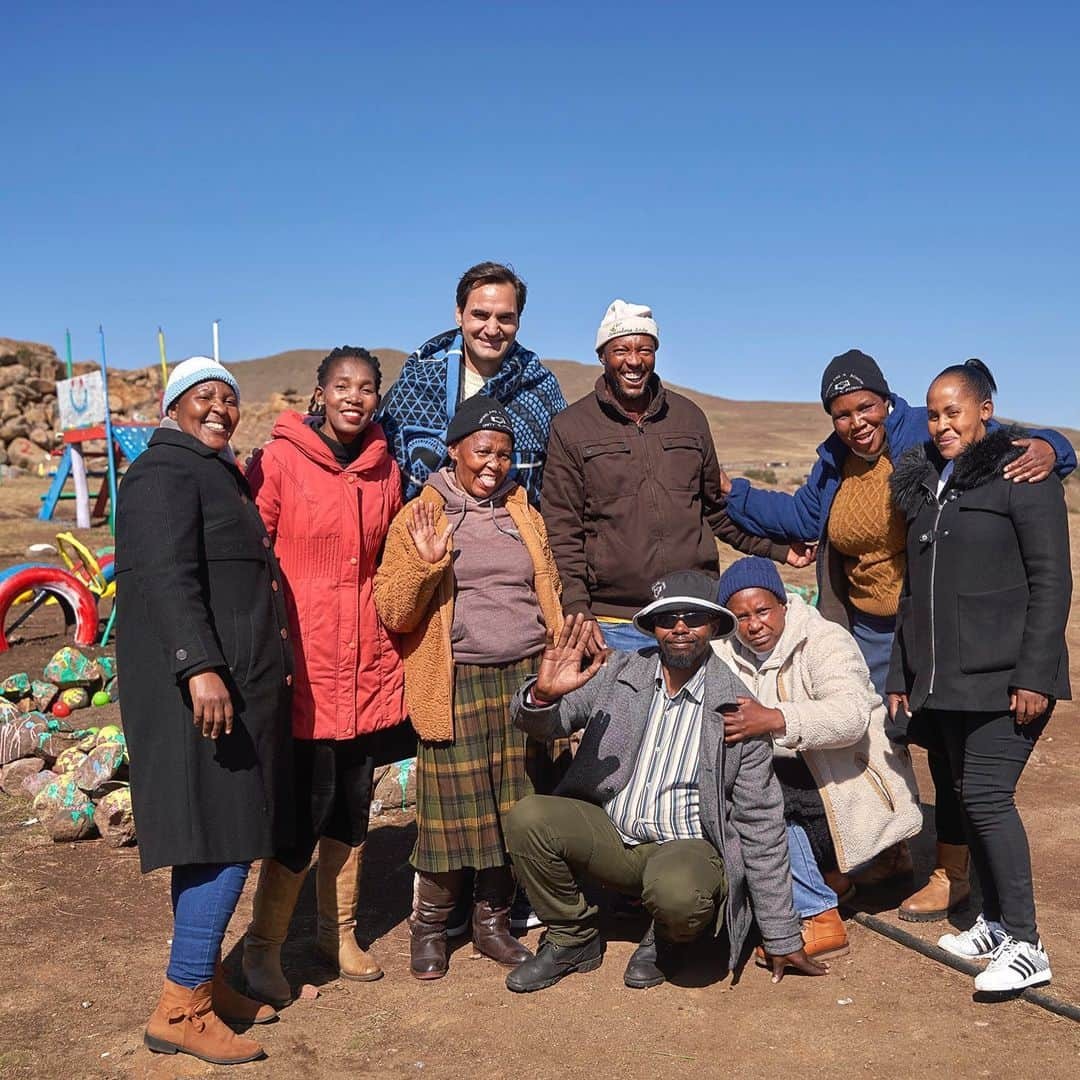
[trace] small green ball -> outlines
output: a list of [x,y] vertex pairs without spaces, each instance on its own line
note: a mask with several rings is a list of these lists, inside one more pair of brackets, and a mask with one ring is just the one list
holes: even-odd
[[110,696],[107,691],[101,690],[95,692],[92,698],[92,705],[96,707],[104,706],[110,704]]

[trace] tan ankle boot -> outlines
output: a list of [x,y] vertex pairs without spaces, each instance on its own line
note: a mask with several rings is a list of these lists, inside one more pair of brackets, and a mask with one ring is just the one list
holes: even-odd
[[880,852],[865,869],[849,876],[850,880],[858,887],[874,887],[901,877],[910,877],[913,872],[913,864],[909,846],[905,840],[900,842]]
[[382,977],[383,971],[367,952],[360,947],[355,937],[356,917],[362,862],[363,844],[353,847],[324,836],[319,843],[319,859],[317,871],[318,923],[316,947],[319,955],[327,960],[346,978],[372,982]]
[[253,917],[245,935],[242,968],[248,990],[256,998],[280,1009],[292,1001],[291,988],[281,968],[281,946],[285,942],[290,921],[308,871],[294,873],[274,859],[265,859],[262,863],[253,906]]
[[242,1026],[267,1023],[277,1018],[278,1012],[269,1005],[251,998],[234,989],[226,980],[222,963],[219,953],[212,982],[212,1003],[214,1012],[227,1024]]
[[938,843],[936,863],[926,886],[902,902],[897,913],[901,920],[913,922],[926,922],[944,919],[948,913],[966,905],[970,897],[971,889],[969,878],[969,850],[967,846]]
[[236,1035],[215,1013],[212,1004],[212,982],[206,982],[191,990],[166,980],[160,1000],[146,1027],[144,1041],[150,1051],[167,1054],[184,1053],[217,1065],[235,1064],[253,1061],[264,1056],[262,1048],[253,1040]]

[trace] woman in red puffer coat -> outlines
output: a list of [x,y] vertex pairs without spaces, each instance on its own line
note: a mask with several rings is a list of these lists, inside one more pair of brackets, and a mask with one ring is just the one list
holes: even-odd
[[374,981],[383,972],[355,938],[358,889],[376,765],[413,754],[412,748],[396,749],[406,726],[399,638],[381,624],[373,600],[373,579],[387,531],[402,502],[399,470],[373,417],[379,405],[381,375],[377,358],[363,349],[346,347],[333,350],[320,365],[308,416],[286,411],[276,422],[271,439],[251,464],[247,478],[275,549],[283,576],[296,669],[292,713],[295,767],[296,839],[292,847],[263,862],[243,959],[244,974],[253,996],[280,1005],[291,1000],[291,988],[281,969],[280,950],[316,844],[319,850],[317,877],[318,915],[317,952],[345,977]]

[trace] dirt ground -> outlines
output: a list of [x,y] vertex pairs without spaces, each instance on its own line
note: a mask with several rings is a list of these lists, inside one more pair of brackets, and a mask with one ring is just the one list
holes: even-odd
[[[446,979],[421,985],[409,977],[406,920],[411,894],[409,856],[416,828],[408,814],[387,814],[377,819],[368,847],[360,932],[387,972],[378,984],[338,981],[312,960],[314,897],[310,880],[295,916],[284,964],[295,986],[308,982],[320,988],[318,1000],[297,1002],[256,1033],[269,1055],[264,1062],[235,1067],[230,1075],[293,1076],[577,1077],[826,1076],[1074,1078],[1080,1075],[1080,1025],[1023,1001],[977,1002],[969,979],[850,921],[851,952],[820,979],[789,977],[777,986],[751,964],[733,981],[723,970],[714,949],[703,946],[676,982],[643,992],[624,988],[621,971],[644,927],[639,921],[610,920],[604,966],[536,995],[516,996],[505,990],[503,969],[459,946]],[[136,850],[111,851],[102,841],[57,845],[35,824],[28,804],[0,795],[0,1077],[141,1077],[208,1076],[226,1073],[190,1058],[153,1056],[141,1045],[142,1028],[160,990],[170,935],[168,874],[140,875]],[[1076,796],[1080,761],[1079,708],[1062,705],[1023,777],[1019,799],[1032,843],[1040,928],[1053,962],[1055,996],[1080,1005],[1080,915],[1076,902],[1080,865],[1080,807]],[[41,482],[5,485],[0,517],[0,566],[24,560],[27,543],[51,539],[58,527],[24,518]],[[0,662],[1,674],[39,667],[59,644],[62,627],[55,608],[37,614]],[[255,879],[251,879],[226,940],[226,966],[235,976]],[[860,896],[855,907],[887,913],[904,893]],[[903,925],[933,941],[943,927]],[[933,838],[923,837],[916,852],[925,863]],[[1069,633],[1074,656],[1080,655],[1076,620]],[[90,546],[108,543],[107,530],[93,533]],[[918,761],[926,802],[931,789]]]

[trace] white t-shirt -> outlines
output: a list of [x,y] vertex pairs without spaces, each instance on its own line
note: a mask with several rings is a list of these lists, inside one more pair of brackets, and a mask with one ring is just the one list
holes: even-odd
[[462,395],[461,400],[463,401],[479,393],[482,393],[485,388],[488,379],[484,376],[468,367],[468,365],[463,363]]

